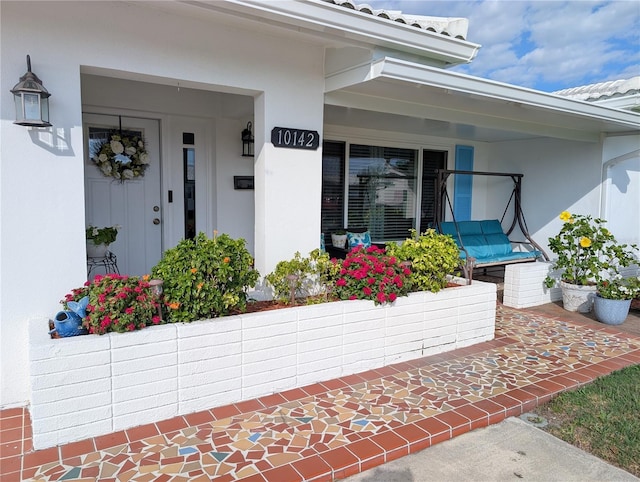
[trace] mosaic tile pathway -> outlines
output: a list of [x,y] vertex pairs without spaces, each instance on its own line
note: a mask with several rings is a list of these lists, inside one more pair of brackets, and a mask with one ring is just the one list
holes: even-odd
[[624,366],[640,363],[640,337],[623,333],[611,328],[586,326],[498,306],[495,340],[437,356],[428,357],[269,396],[136,428],[130,430],[46,450],[30,452],[28,411],[12,412],[16,420],[22,417],[22,446],[6,457],[8,431],[8,409],[2,416],[2,480],[52,481],[56,480],[145,482],[150,481],[331,481],[357,473],[464,433],[528,411],[561,391],[576,387]]

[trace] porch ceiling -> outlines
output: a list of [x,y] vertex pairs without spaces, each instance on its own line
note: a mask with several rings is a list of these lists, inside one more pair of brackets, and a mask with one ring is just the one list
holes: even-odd
[[598,142],[602,135],[616,135],[626,133],[640,133],[640,115],[633,113],[560,97],[556,95],[450,72],[436,68],[386,57],[365,66],[359,65],[326,78],[325,109],[327,124],[352,125],[354,120],[361,127],[380,128],[387,120],[409,132],[479,141],[494,142],[545,137],[592,142]]

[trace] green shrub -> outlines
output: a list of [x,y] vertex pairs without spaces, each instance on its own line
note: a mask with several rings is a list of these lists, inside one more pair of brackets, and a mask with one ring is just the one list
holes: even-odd
[[322,295],[327,296],[329,292],[329,287],[339,268],[331,262],[328,254],[317,249],[310,253],[308,257],[304,258],[297,251],[292,260],[278,262],[274,271],[268,274],[264,279],[273,290],[275,299],[286,304],[295,304],[296,299],[306,298],[309,302],[315,297]]
[[413,287],[418,290],[435,292],[439,291],[447,286],[447,276],[453,274],[460,265],[459,249],[451,236],[441,234],[432,229],[428,230],[417,237],[416,231],[411,229],[411,236],[400,244],[392,243],[387,243],[387,253],[396,257],[402,262],[409,262],[411,267]]
[[163,280],[164,298],[168,313],[167,317],[169,322],[186,322],[225,315],[236,309],[242,310],[246,305],[246,289],[254,285],[259,277],[259,273],[252,268],[253,258],[247,250],[244,239],[235,240],[225,234],[218,236],[214,233],[214,239],[208,239],[204,233],[200,233],[192,240],[183,240],[175,247],[166,251],[160,261],[152,270],[152,276]]

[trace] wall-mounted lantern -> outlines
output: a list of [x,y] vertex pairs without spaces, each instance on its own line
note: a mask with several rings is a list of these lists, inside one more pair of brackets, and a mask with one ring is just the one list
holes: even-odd
[[242,132],[242,145],[243,149],[242,154],[243,157],[254,157],[254,138],[251,130],[252,126],[252,122],[248,122],[246,128]]
[[44,87],[41,80],[31,70],[31,65],[30,56],[27,54],[27,67],[28,71],[20,78],[20,80],[11,90],[14,96],[15,107],[16,111],[16,120],[13,124],[32,127],[48,127],[52,125],[49,121],[49,103],[48,99],[51,95]]

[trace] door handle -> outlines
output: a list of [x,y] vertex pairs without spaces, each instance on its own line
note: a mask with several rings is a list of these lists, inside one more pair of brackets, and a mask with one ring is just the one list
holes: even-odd
[[153,220],[153,224],[155,225],[159,225],[160,223],[160,219],[158,218],[154,218]]

